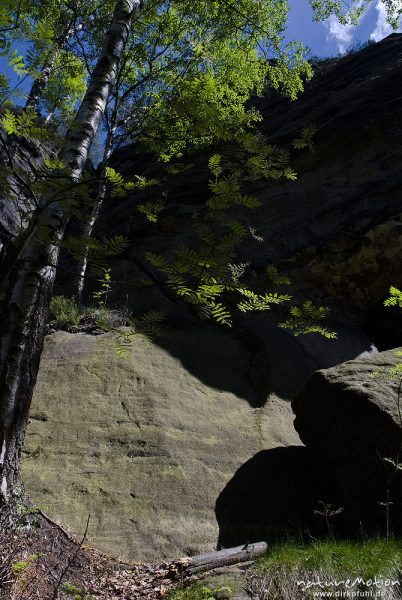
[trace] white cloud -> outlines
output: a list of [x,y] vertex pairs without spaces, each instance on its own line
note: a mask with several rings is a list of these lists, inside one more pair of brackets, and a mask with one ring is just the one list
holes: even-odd
[[[358,25],[342,25],[336,16],[332,15],[323,23],[328,32],[327,37],[327,41],[334,41],[340,53],[344,54],[351,45],[353,45],[356,29],[364,18],[370,13],[370,19],[375,20],[375,11],[377,16],[374,28],[370,35],[370,40],[379,41],[393,32],[393,31],[402,32],[402,22],[397,30],[393,30],[391,26],[387,23],[387,15],[386,6],[383,0],[376,0],[375,6],[372,6],[372,10],[365,10]],[[362,6],[364,0],[357,0],[355,8]]]
[[353,41],[353,31],[356,27],[352,25],[342,25],[339,21],[337,17],[331,16],[325,21],[325,25],[328,30],[327,41],[333,40],[336,42],[338,49],[341,54],[344,54]]
[[[324,23],[329,31],[327,38],[327,42],[332,39],[336,42],[338,49],[341,54],[344,54],[346,51],[352,44],[354,36],[354,31],[358,25],[342,25],[336,16],[332,15]],[[364,0],[357,0],[354,8],[356,9],[362,6]],[[366,13],[363,13],[363,19],[364,17]]]
[[[377,17],[375,28],[371,34],[370,38],[377,42],[381,40],[385,37],[390,34],[394,31],[391,27],[386,21],[387,15],[386,8],[382,0],[378,0],[376,5]],[[400,27],[395,31],[402,32],[402,28]]]

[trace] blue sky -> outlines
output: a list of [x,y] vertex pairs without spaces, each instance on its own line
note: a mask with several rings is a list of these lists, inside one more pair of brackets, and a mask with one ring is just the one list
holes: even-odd
[[[312,11],[307,0],[290,0],[291,8],[287,35],[288,39],[299,39],[312,50],[313,55],[324,57],[342,54],[351,46],[359,42],[365,42],[371,38],[375,41],[379,41],[391,33],[391,29],[386,22],[385,8],[381,0],[374,0],[366,11],[357,27],[341,26],[336,18],[332,18],[324,23],[317,23],[312,20]],[[401,26],[398,31],[402,31]]]
[[[322,57],[331,56],[345,53],[350,46],[360,42],[365,42],[370,39],[378,41],[391,33],[390,27],[385,22],[385,8],[381,0],[373,0],[357,27],[341,26],[335,17],[323,23],[315,23],[312,18],[312,11],[307,0],[290,0],[291,7],[286,38],[288,41],[298,39],[311,49],[313,55]],[[11,68],[7,66],[7,61],[0,56],[0,72],[6,73],[13,85],[17,82],[17,78]],[[31,85],[29,79],[21,85],[23,90],[29,89]],[[19,47],[20,52],[23,53],[23,48]],[[398,31],[402,31],[401,26]]]

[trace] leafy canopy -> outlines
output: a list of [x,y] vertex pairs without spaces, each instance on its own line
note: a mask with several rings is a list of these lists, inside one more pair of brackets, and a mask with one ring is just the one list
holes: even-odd
[[[284,38],[289,7],[287,0],[221,0],[214,2],[203,0],[147,0],[139,17],[133,20],[130,36],[106,111],[102,137],[108,135],[111,148],[134,140],[146,150],[154,151],[165,161],[188,150],[204,147],[219,140],[226,141],[235,133],[244,132],[260,119],[259,112],[248,105],[251,95],[261,94],[268,85],[293,98],[301,91],[304,81],[312,76],[311,66],[306,61],[307,52],[299,42],[285,43]],[[114,4],[112,0],[21,0],[16,5],[9,0],[4,0],[0,14],[0,47],[20,77],[40,78],[44,67],[51,65],[51,76],[41,96],[41,108],[63,127],[70,122],[100,52]],[[372,0],[353,0],[348,5],[340,0],[310,0],[316,20],[321,20],[335,14],[342,22],[355,22]],[[395,25],[402,11],[399,0],[385,0],[389,22]],[[10,91],[6,76],[0,77],[0,100],[20,94],[18,89]],[[18,48],[20,41],[28,48],[24,57]]]

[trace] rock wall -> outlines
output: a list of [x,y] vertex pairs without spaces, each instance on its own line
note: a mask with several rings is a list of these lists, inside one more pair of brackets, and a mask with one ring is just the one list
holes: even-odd
[[[90,539],[99,547],[121,556],[144,560],[212,549],[218,537],[218,527],[214,517],[214,505],[218,493],[241,463],[263,448],[298,442],[297,434],[292,430],[289,404],[274,402],[262,409],[252,410],[255,391],[247,381],[247,363],[241,347],[228,336],[201,329],[191,331],[191,336],[175,331],[169,332],[170,343],[178,345],[188,364],[194,362],[194,368],[187,369],[180,359],[154,345],[142,336],[135,336],[130,358],[122,359],[116,356],[114,335],[94,336],[56,333],[48,337],[30,418],[24,465],[24,479],[33,499],[47,506],[49,511],[77,533],[83,528],[87,514],[91,514]],[[204,371],[207,381],[203,382],[200,370]]]
[[[8,179],[7,187],[0,181],[0,272],[6,269],[9,263],[14,259],[18,249],[18,245],[14,243],[20,234],[24,231],[32,216],[35,206],[26,188],[21,184],[21,180],[13,174]],[[18,138],[14,135],[8,136],[0,123],[0,167],[5,165],[8,167],[11,158],[15,170],[27,176],[25,181],[29,182],[29,178],[37,170],[43,169],[43,160],[45,155],[55,156],[55,146],[54,141],[41,143],[29,141],[24,138]]]
[[[346,312],[361,324],[370,310],[380,305],[391,284],[402,285],[402,275],[399,267],[402,257],[402,149],[400,143],[402,124],[402,85],[400,74],[402,63],[402,34],[393,34],[379,43],[368,47],[359,53],[336,60],[316,76],[297,101],[291,102],[275,97],[261,100],[259,107],[264,117],[262,129],[271,141],[289,146],[305,126],[313,124],[317,128],[313,151],[292,152],[293,165],[298,174],[297,181],[274,182],[262,181],[251,185],[247,192],[258,197],[264,205],[249,217],[265,243],[249,240],[243,254],[247,260],[251,260],[256,281],[262,279],[266,263],[275,263],[279,269],[289,275],[293,283],[290,291],[299,297],[315,297],[330,305],[337,316],[344,321]],[[114,266],[116,279],[138,283],[150,267],[143,257],[147,250],[169,253],[172,249],[193,240],[194,214],[208,197],[208,156],[190,156],[183,170],[176,174],[167,173],[148,156],[140,157],[135,154],[135,146],[128,146],[115,153],[112,166],[130,180],[137,174],[161,178],[161,187],[151,191],[153,198],[164,190],[168,192],[167,208],[157,224],[150,224],[135,210],[136,204],[151,199],[144,194],[132,193],[122,200],[111,199],[106,205],[98,226],[99,233],[121,233],[129,237],[132,246]],[[150,297],[150,288],[143,290],[116,289],[116,297],[141,310]],[[166,298],[157,297],[154,302],[166,304]]]
[[[259,373],[251,368],[250,357],[243,343],[224,330],[199,325],[167,330],[164,345],[152,343],[142,335],[134,336],[129,359],[118,358],[116,351],[117,343],[114,334],[95,336],[57,332],[47,337],[31,411],[23,462],[23,478],[31,499],[77,534],[83,531],[87,516],[91,514],[89,538],[99,548],[125,558],[144,560],[198,553],[214,549],[217,544],[228,546],[248,540],[273,539],[283,527],[293,531],[300,519],[312,514],[314,502],[309,469],[304,452],[293,426],[293,417],[289,401],[307,376],[324,364],[322,358],[327,342],[317,339],[310,345],[270,326],[260,328],[260,340],[267,343],[259,357]],[[334,342],[325,360],[335,364],[369,346],[367,339],[346,331],[342,341]],[[258,378],[258,373],[265,374],[265,382]]]

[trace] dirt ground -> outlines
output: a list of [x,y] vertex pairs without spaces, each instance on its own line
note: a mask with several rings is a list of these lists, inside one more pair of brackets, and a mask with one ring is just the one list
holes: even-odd
[[44,512],[40,511],[29,519],[18,533],[3,539],[0,548],[0,600],[92,600],[118,600],[133,599],[155,600],[165,597],[169,590],[183,582],[188,576],[186,571],[187,559],[182,559],[154,564],[130,564],[106,555],[92,548],[85,543],[85,536],[80,540],[69,534],[59,525],[51,520]]

